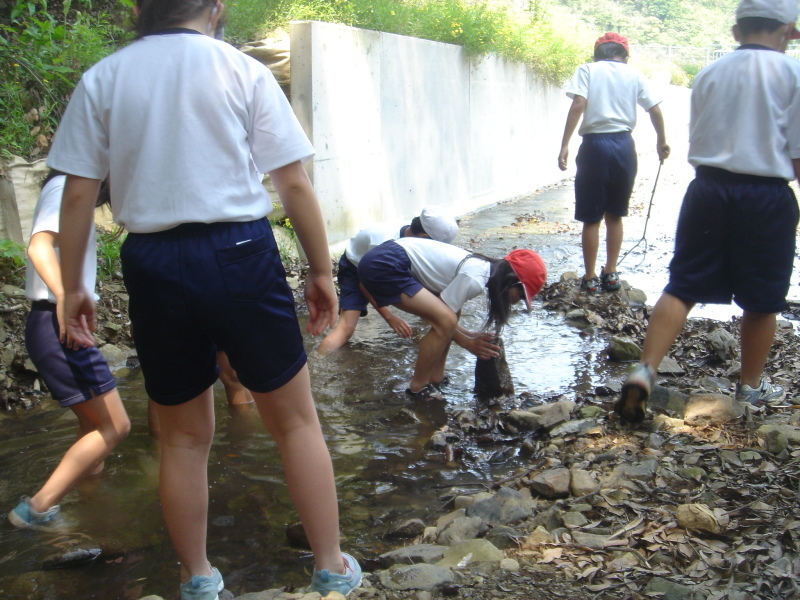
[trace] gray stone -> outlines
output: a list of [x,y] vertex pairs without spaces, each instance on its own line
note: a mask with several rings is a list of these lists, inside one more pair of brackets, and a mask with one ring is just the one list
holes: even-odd
[[230,515],[226,516],[219,516],[212,520],[211,525],[218,527],[229,527],[235,525],[235,517]]
[[528,531],[533,530],[541,526],[547,531],[554,531],[563,525],[562,512],[556,508],[551,508],[538,513],[525,524],[529,527]]
[[583,514],[579,512],[571,511],[567,511],[563,517],[564,525],[568,527],[575,528],[581,527],[585,525],[589,522]]
[[555,438],[566,435],[573,434],[584,434],[599,426],[595,419],[579,419],[577,420],[569,421],[555,427],[550,430],[551,437]]
[[380,555],[381,566],[388,567],[398,564],[416,564],[421,563],[434,564],[443,558],[444,551],[448,549],[448,546],[432,544],[417,544],[409,546],[403,547]]
[[600,549],[604,548],[605,542],[609,539],[609,535],[601,535],[576,531],[572,531],[570,534],[576,544],[585,546],[594,549]]
[[113,367],[125,365],[127,358],[134,353],[131,349],[121,347],[111,344],[105,344],[100,349],[100,351],[110,367]]
[[599,396],[611,396],[616,395],[620,393],[622,388],[622,382],[615,380],[611,380],[595,388],[595,394]]
[[483,520],[479,517],[465,517],[457,518],[450,522],[447,527],[441,530],[436,540],[440,544],[449,546],[476,538],[484,528]]
[[494,527],[483,537],[497,547],[504,550],[507,549],[515,548],[519,545],[520,533],[514,528],[506,526],[497,526],[499,527]]
[[442,516],[437,519],[436,525],[439,530],[443,530],[449,523],[458,518],[466,516],[466,509],[458,509]]
[[634,288],[627,288],[623,287],[621,290],[620,295],[623,302],[634,308],[641,308],[646,304],[647,298],[646,294],[642,290]]
[[437,563],[437,566],[444,567],[449,567],[464,566],[467,564],[485,562],[492,562],[499,563],[504,557],[504,553],[488,541],[484,539],[476,539],[458,544],[446,550],[442,560]]
[[658,371],[659,374],[670,375],[676,375],[680,376],[685,374],[685,370],[680,366],[676,360],[668,356],[663,358],[659,366]]
[[730,397],[722,394],[697,394],[689,397],[684,412],[684,420],[688,425],[697,426],[720,425],[742,417],[744,413],[744,407]]
[[524,411],[520,410],[515,410],[510,412],[507,417],[508,421],[513,424],[522,429],[533,430],[552,427],[568,420],[571,413],[575,408],[575,403],[571,401],[560,401],[553,403],[540,405]]
[[689,396],[671,388],[656,385],[653,390],[648,404],[651,409],[659,409],[672,415],[683,416]]
[[560,282],[571,281],[573,281],[579,279],[579,276],[577,272],[572,271],[568,271],[561,274],[560,278]]
[[643,481],[651,481],[654,477],[659,463],[655,460],[645,460],[635,465],[628,465],[622,467],[624,475],[629,479]]
[[626,362],[638,361],[641,357],[642,351],[634,341],[629,338],[618,336],[613,336],[606,350],[610,358],[615,361]]
[[800,429],[792,425],[784,424],[765,424],[758,428],[757,433],[760,436],[765,438],[773,431],[779,432],[786,436],[788,443],[792,445],[800,445]]
[[503,487],[491,498],[477,502],[466,508],[466,517],[478,517],[485,523],[491,526],[498,525],[505,525],[521,521],[531,516],[531,504],[529,498],[514,489]]
[[412,539],[421,536],[424,532],[426,526],[424,522],[419,519],[411,519],[406,521],[392,531],[388,533],[388,537],[392,539]]
[[706,335],[706,341],[710,347],[722,361],[727,362],[731,360],[735,356],[737,345],[736,339],[724,329],[719,328],[711,332]]
[[599,484],[595,479],[592,473],[582,469],[574,468],[570,470],[571,479],[570,484],[570,490],[573,496],[579,497],[596,492],[599,488]]
[[554,499],[559,498],[564,498],[569,496],[569,488],[571,479],[569,470],[565,468],[559,468],[546,471],[534,477],[531,482],[530,486],[533,491],[546,498]]
[[657,449],[661,448],[664,444],[664,438],[657,433],[650,433],[645,441],[645,447],[652,449]]
[[519,572],[520,568],[520,565],[518,561],[512,558],[504,558],[499,564],[500,569],[504,571],[515,572]]
[[732,385],[730,380],[724,377],[718,377],[704,376],[697,381],[697,386],[701,389],[715,393],[722,392],[729,390]]
[[592,405],[588,405],[580,408],[578,412],[581,418],[588,419],[593,419],[606,414],[606,411],[602,408],[598,406]]
[[514,384],[506,358],[503,341],[500,337],[496,337],[494,343],[500,347],[499,356],[486,359],[477,358],[475,368],[475,385],[474,392],[479,400],[486,400],[514,395]]
[[413,590],[420,590],[431,591],[441,586],[454,583],[454,577],[450,569],[428,564],[418,564],[414,565],[399,565],[383,571],[378,572],[378,577],[382,585],[388,589],[396,591]]
[[768,432],[765,438],[767,450],[773,454],[779,454],[788,448],[789,444],[789,440],[785,433],[778,430],[773,430]]

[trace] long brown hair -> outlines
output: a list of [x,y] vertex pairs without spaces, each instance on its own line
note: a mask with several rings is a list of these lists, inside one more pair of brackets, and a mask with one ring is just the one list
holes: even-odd
[[488,314],[484,326],[485,330],[493,329],[498,336],[502,328],[510,319],[512,304],[510,300],[510,290],[518,285],[521,295],[525,294],[522,284],[511,266],[505,259],[492,258],[478,253],[472,253],[466,257],[459,263],[456,272],[461,268],[465,261],[474,258],[484,260],[490,264],[490,275],[486,283],[488,307]]

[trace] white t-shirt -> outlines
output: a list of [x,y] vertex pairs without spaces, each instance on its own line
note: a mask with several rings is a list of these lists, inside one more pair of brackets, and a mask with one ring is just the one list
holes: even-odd
[[587,99],[586,107],[579,130],[579,135],[633,131],[637,121],[637,104],[647,112],[662,101],[654,96],[646,78],[638,71],[625,63],[611,60],[602,60],[580,65],[567,86],[566,93],[568,97],[573,98],[577,95]]
[[436,294],[455,312],[460,311],[466,301],[483,293],[490,274],[490,263],[480,258],[470,258],[464,261],[471,253],[456,246],[424,238],[407,237],[396,240],[397,244],[401,245],[409,257],[413,274],[425,288]]
[[374,226],[363,229],[350,238],[346,251],[346,255],[348,259],[354,266],[358,266],[359,262],[368,251],[387,241],[396,239],[400,237],[401,225],[391,225],[389,226]]
[[47,160],[48,166],[74,175],[101,180],[109,175],[114,221],[134,233],[162,231],[187,222],[251,221],[266,216],[272,207],[259,175],[312,156],[314,151],[284,95],[268,68],[227,44],[197,33],[173,33],[146,36],[100,61],[83,75],[68,105]]
[[738,49],[716,60],[698,74],[694,81],[691,97],[691,115],[689,161],[695,167],[702,165],[724,169],[732,172],[793,180],[795,176],[791,160],[800,157],[800,63],[779,52],[760,47],[761,49]]
[[[66,176],[55,176],[42,189],[35,207],[32,222],[31,238],[38,232],[48,231],[58,234],[61,202]],[[30,258],[27,258],[26,271],[26,297],[32,301],[45,300],[55,303],[56,299],[35,269]],[[92,292],[95,300],[100,299],[95,292],[96,278],[96,233],[92,226],[83,268],[83,282],[87,290]],[[56,256],[60,259],[59,247],[55,247]]]

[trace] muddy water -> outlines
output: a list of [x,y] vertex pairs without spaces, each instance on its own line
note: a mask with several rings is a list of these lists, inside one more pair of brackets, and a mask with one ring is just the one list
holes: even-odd
[[[408,318],[416,333],[413,340],[398,339],[373,312],[361,322],[352,343],[333,357],[310,356],[314,390],[339,483],[344,547],[366,557],[394,547],[384,534],[407,518],[418,517],[430,523],[444,510],[442,496],[453,488],[473,492],[514,471],[524,462],[513,448],[467,447],[458,463],[450,463],[425,445],[433,432],[446,424],[448,412],[476,407],[472,394],[474,357],[455,346],[447,363],[452,386],[447,389],[447,405],[412,402],[403,393],[413,369],[417,341],[426,329],[413,316]],[[62,505],[72,527],[65,533],[20,532],[0,525],[0,591],[4,598],[91,598],[135,600],[148,594],[175,597],[178,566],[162,523],[157,495],[158,449],[147,430],[146,399],[139,372],[120,374],[120,389],[133,422],[132,434],[108,461],[106,471],[69,494]],[[295,521],[275,447],[251,411],[231,411],[220,386],[216,389],[217,431],[210,462],[209,557],[225,576],[227,587],[238,594],[285,585],[307,585],[312,564],[306,552],[287,546],[286,524]],[[535,304],[532,314],[516,312],[504,333],[507,356],[518,393],[527,392],[542,400],[589,390],[611,377],[620,377],[626,366],[607,363],[601,354],[607,342],[601,333],[576,330]],[[572,221],[572,187],[569,181],[528,197],[504,203],[463,218],[457,243],[497,257],[518,246],[539,250],[549,268],[550,282],[569,270],[581,272],[580,228]],[[0,506],[5,513],[23,495],[33,492],[73,440],[75,424],[72,414],[54,409],[51,400],[19,419],[0,419]],[[675,91],[672,105],[664,108],[672,134],[673,157],[661,172],[647,231],[647,241],[621,262],[622,278],[646,292],[652,303],[664,285],[678,207],[692,170],[685,165],[686,91]],[[641,238],[658,164],[652,150],[654,141],[644,122],[639,128],[640,175],[626,226],[624,251]],[[74,547],[103,548],[105,558],[83,567],[44,571],[41,564],[50,556]],[[472,301],[464,310],[463,325],[478,329],[486,312],[482,300]],[[725,319],[737,311],[699,306],[696,315]],[[309,350],[319,341],[308,338]],[[790,294],[797,299],[796,284]]]

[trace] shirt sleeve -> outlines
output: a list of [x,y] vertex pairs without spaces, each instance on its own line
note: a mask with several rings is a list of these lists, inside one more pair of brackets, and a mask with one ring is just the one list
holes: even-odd
[[60,208],[66,176],[59,176],[59,181],[46,186],[46,188],[40,196],[38,202],[38,209],[31,230],[31,237],[37,233],[45,231],[50,231],[57,234],[59,230]]
[[789,155],[791,159],[800,159],[800,78],[795,80],[794,88],[792,91],[792,98],[786,116],[788,122],[786,132],[789,148]]
[[588,65],[581,65],[576,71],[566,88],[566,95],[573,100],[575,96],[581,96],[588,99],[589,89],[589,70]]
[[653,93],[652,87],[648,80],[641,74],[639,76],[639,89],[637,97],[637,102],[646,112],[662,102],[662,99]]
[[457,313],[461,310],[466,301],[480,295],[484,289],[484,285],[468,274],[461,272],[456,275],[452,282],[441,292],[440,297],[450,309]]

